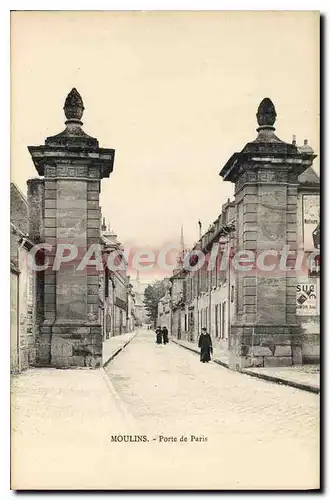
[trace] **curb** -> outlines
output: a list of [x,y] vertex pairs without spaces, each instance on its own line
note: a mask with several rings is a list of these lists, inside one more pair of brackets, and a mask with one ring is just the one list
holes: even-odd
[[315,394],[320,394],[320,388],[306,384],[301,383],[288,380],[273,376],[260,373],[250,372],[246,370],[241,370],[240,373],[254,377],[281,385],[291,386],[291,387]]
[[[316,394],[320,394],[320,388],[306,384],[301,383],[288,380],[265,374],[252,372],[243,369],[238,372],[250,376],[281,385],[291,386],[291,387],[308,392]],[[199,354],[199,352],[196,348],[184,345],[175,339],[171,339],[174,343],[192,352]],[[213,362],[222,366],[229,369],[228,364],[218,359],[212,359]]]
[[108,359],[108,360],[103,363],[102,368],[104,368],[124,349],[135,337],[137,333],[138,332],[134,332],[134,333],[123,345],[119,347],[114,351],[113,351]]
[[115,389],[113,385],[104,368],[105,367],[101,367],[101,372],[103,379],[107,386],[111,395],[115,400],[117,405],[118,410],[120,411],[124,418],[126,423],[129,427],[131,429],[136,428],[136,421],[132,415],[129,412],[127,408],[121,399],[119,395]]

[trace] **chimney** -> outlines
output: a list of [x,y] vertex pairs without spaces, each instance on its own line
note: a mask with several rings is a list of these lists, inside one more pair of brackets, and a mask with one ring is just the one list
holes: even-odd
[[293,135],[292,138],[292,145],[296,145],[296,135]]
[[106,228],[105,217],[103,217],[103,223],[101,229],[102,231],[106,231],[107,227]]
[[308,140],[306,139],[304,139],[304,145],[308,145]]
[[199,231],[199,239],[201,239],[202,235],[202,224],[200,220],[198,221]]

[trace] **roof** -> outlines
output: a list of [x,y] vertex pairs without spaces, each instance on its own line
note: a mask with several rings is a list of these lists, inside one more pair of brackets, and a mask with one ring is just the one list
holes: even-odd
[[298,178],[300,184],[309,184],[318,185],[320,184],[320,180],[318,176],[312,167],[308,167]]

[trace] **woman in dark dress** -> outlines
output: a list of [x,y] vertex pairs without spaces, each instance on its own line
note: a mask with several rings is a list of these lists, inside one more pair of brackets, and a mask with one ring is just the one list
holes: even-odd
[[157,327],[156,330],[156,343],[158,344],[162,344],[162,331],[160,327]]
[[162,329],[163,343],[166,344],[169,342],[168,337],[168,330],[166,326],[165,325]]
[[211,336],[207,333],[206,328],[202,328],[202,332],[199,338],[198,345],[198,346],[201,350],[200,355],[200,361],[204,363],[210,361],[211,359],[211,353],[213,353],[213,348],[212,343]]

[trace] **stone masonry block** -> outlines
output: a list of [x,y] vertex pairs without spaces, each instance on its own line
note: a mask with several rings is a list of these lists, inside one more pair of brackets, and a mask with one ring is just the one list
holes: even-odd
[[244,205],[252,203],[255,204],[258,202],[258,198],[257,194],[245,194],[243,201],[243,203]]
[[287,204],[294,205],[298,204],[297,203],[297,195],[295,194],[291,195],[293,194],[288,194],[287,197]]
[[247,203],[243,205],[243,214],[252,213],[256,213],[257,211],[257,204],[255,203]]
[[44,183],[46,191],[47,190],[56,190],[57,186],[57,182],[53,180],[51,180],[45,179]]
[[[44,232],[45,237],[56,237],[56,227],[45,227]],[[54,219],[49,219],[52,220]]]
[[297,214],[295,213],[290,212],[286,214],[287,221],[288,225],[289,223],[293,223],[297,224]]
[[101,334],[102,328],[100,325],[98,326],[91,326],[91,333],[94,334],[99,334],[97,333]]
[[87,190],[90,191],[95,191],[99,192],[99,182],[93,181],[91,181],[87,183]]
[[256,231],[248,230],[243,234],[243,241],[256,241],[257,239],[257,233]]
[[251,305],[252,304],[245,304],[247,303],[243,304],[243,313],[246,314],[251,314],[255,315],[256,313],[256,309],[255,304]]
[[46,200],[45,201],[45,209],[55,209],[56,207],[56,200],[54,199],[48,199]]
[[100,223],[99,219],[88,219],[87,222],[87,228],[94,228],[99,230]]
[[243,298],[243,305],[255,305],[256,303],[256,296],[254,295],[244,295]]
[[[56,228],[56,218],[45,218],[44,220],[45,230],[45,232],[47,228]],[[48,232],[47,234],[49,234]]]
[[87,201],[97,201],[98,203],[99,197],[99,193],[96,191],[87,191]]
[[99,277],[97,276],[92,275],[88,275],[87,278],[87,282],[88,286],[91,285],[96,285],[98,286],[99,281]]
[[53,292],[49,293],[45,293],[44,296],[44,300],[45,304],[50,303],[54,303],[56,299],[56,295],[54,290]]
[[286,241],[289,242],[295,242],[297,238],[296,233],[296,231],[292,232],[287,231],[286,236],[287,234],[286,239]]
[[275,353],[274,356],[283,356],[285,357],[289,356],[289,358],[292,354],[292,351],[291,346],[287,345],[277,345],[275,349]]
[[87,212],[87,218],[90,219],[97,219],[99,222],[100,218],[100,211],[97,209],[88,209]]
[[256,356],[271,356],[272,354],[272,353],[269,347],[265,346],[261,346],[255,345],[257,346],[253,346],[253,355]]
[[45,271],[44,277],[44,281],[45,285],[48,284],[55,284],[56,282],[56,276],[55,272],[52,271],[48,272]]
[[47,218],[56,218],[56,214],[57,212],[55,208],[45,208],[44,213],[44,217]]
[[244,243],[244,249],[247,250],[255,251],[257,247],[257,243],[256,240],[246,240]]
[[292,348],[292,357],[293,365],[301,365],[303,361],[302,356],[302,351],[301,347],[297,346]]
[[298,190],[296,186],[288,185],[287,188],[287,194],[290,195],[297,196],[297,192]]
[[87,203],[87,209],[98,209],[99,207],[99,201],[97,200],[88,200]]
[[78,334],[90,334],[90,327],[88,326],[83,326],[81,327],[76,327],[75,329]]
[[45,303],[44,305],[44,309],[45,313],[48,312],[55,312],[56,310],[56,306],[55,302],[51,303]]
[[98,237],[100,232],[99,228],[87,228],[87,238],[92,237]]
[[256,212],[250,213],[251,212],[247,213],[246,212],[244,219],[245,223],[253,223],[257,224],[257,214]]
[[92,285],[88,285],[87,287],[87,291],[88,295],[98,295],[99,291],[99,289],[98,285],[94,285],[94,284]]
[[256,277],[254,276],[243,276],[243,287],[257,286],[256,285]]
[[253,185],[246,185],[244,188],[244,195],[256,195],[258,192],[258,187]]
[[[252,232],[250,231],[257,232],[258,228],[257,223],[257,221],[251,222],[246,222],[246,217],[244,217],[243,230],[243,234],[245,234],[247,232]],[[252,215],[252,214],[246,214],[248,215]],[[254,213],[253,215],[254,216]]]
[[267,367],[275,367],[288,366],[292,366],[292,357],[286,356],[288,357],[264,357],[264,366]]
[[56,200],[57,196],[57,191],[54,189],[45,189],[45,200],[49,199],[53,199]]

